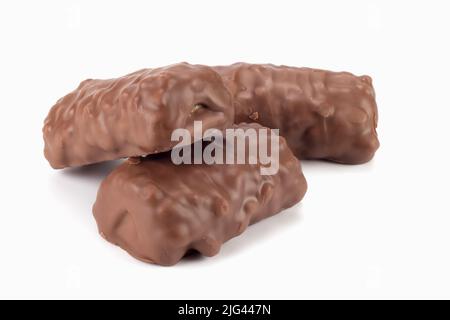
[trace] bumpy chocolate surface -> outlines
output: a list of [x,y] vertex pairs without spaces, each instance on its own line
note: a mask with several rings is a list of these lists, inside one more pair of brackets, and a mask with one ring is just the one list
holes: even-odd
[[229,66],[213,68],[183,63],[153,70],[145,69],[117,79],[105,80],[86,80],[74,91],[57,102],[50,112],[44,124],[45,155],[54,168],[77,166],[125,157],[153,154],[171,149],[173,144],[170,140],[171,132],[178,127],[192,129],[193,120],[203,120],[203,129],[215,128],[222,129],[234,123],[254,121],[268,127],[280,129],[280,134],[284,136],[298,158],[321,159],[350,164],[364,163],[370,160],[379,146],[376,130],[377,124],[377,108],[371,78],[367,76],[358,77],[346,72],[334,72],[305,68],[240,63]]
[[205,66],[196,66],[184,63],[156,69],[144,69],[120,78],[107,80],[87,80],[82,82],[76,90],[59,100],[46,118],[43,130],[45,143],[45,155],[53,168],[77,166],[125,157],[146,155],[170,150],[174,144],[170,140],[172,131],[177,128],[185,128],[192,131],[194,120],[203,120],[203,129],[214,128],[222,129],[231,125],[234,117],[230,93],[225,88],[221,78],[213,69]]
[[[302,174],[299,161],[291,152],[284,139],[280,136],[279,161],[279,170],[277,174],[264,176],[260,174],[260,164],[210,165],[173,165],[169,152],[138,161],[134,159],[123,164],[113,171],[104,181],[99,190],[93,211],[100,233],[109,241],[119,246],[138,259],[147,262],[163,265],[175,265],[189,250],[195,250],[206,256],[215,256],[224,242],[242,233],[249,225],[292,206],[303,198],[307,188],[306,180]],[[247,125],[241,124],[241,129],[255,128],[259,131],[262,127],[256,124]],[[253,140],[249,143],[259,143]]]
[[226,84],[233,96],[236,123],[254,121],[271,128],[278,128],[297,157],[307,159],[321,159],[350,164],[364,163],[370,160],[379,146],[376,130],[378,117],[374,91],[371,78],[367,76],[359,77],[347,72],[333,72],[314,69],[267,65],[257,65],[238,63],[233,65],[215,68],[223,77]]

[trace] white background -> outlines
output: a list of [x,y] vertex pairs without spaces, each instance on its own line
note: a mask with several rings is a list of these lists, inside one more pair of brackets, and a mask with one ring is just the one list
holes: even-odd
[[[213,1],[121,1],[0,1],[0,73],[1,133],[0,298],[251,298],[450,298],[450,208],[449,201],[450,51],[449,47],[450,9],[448,1]],[[44,159],[41,129],[46,114],[57,99],[74,89],[82,79],[115,77],[145,67],[162,66],[181,61],[216,65],[241,61],[305,66],[372,75],[380,112],[379,131],[381,147],[374,160],[367,165],[347,166],[316,162],[303,163],[304,171],[309,183],[309,190],[302,204],[252,227],[243,235],[227,243],[217,257],[189,260],[169,268],[147,265],[133,259],[98,236],[91,210],[100,181],[117,163],[74,170],[53,171]]]

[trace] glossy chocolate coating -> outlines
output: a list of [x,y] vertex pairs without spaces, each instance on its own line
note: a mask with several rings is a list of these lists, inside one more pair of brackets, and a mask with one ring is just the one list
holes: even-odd
[[[173,165],[169,153],[161,154],[138,161],[134,159],[126,162],[113,171],[103,182],[99,190],[93,212],[100,232],[105,239],[119,246],[138,259],[147,262],[163,265],[175,265],[189,250],[195,250],[206,256],[215,256],[224,242],[242,233],[249,225],[294,205],[302,199],[307,189],[307,185],[298,160],[289,149],[284,139],[280,136],[279,161],[279,170],[276,175],[260,175],[260,164],[208,165]],[[263,128],[256,124],[241,124],[239,128]],[[259,143],[253,140],[249,143]]]
[[213,68],[183,63],[153,70],[145,69],[117,79],[105,80],[87,80],[81,83],[78,89],[58,101],[49,114],[44,124],[45,156],[54,168],[77,166],[120,158],[150,154],[170,150],[174,144],[170,141],[171,132],[177,128],[187,128],[192,131],[193,120],[203,120],[203,129],[215,128],[222,129],[234,123],[254,121],[271,128],[278,128],[297,157],[308,159],[321,159],[350,164],[364,163],[370,160],[379,146],[376,130],[377,124],[377,108],[371,78],[367,76],[358,77],[346,72],[334,72],[305,68],[240,63],[229,66]]
[[345,72],[335,72],[306,68],[238,63],[233,65],[215,68],[222,76],[233,97],[235,112],[235,123],[255,121],[267,127],[280,129],[280,134],[284,137],[296,156],[303,159],[322,159],[341,163],[352,164],[364,163],[372,159],[379,146],[376,130],[378,117],[374,90],[370,76],[358,76]]
[[144,69],[117,79],[103,80],[87,80],[82,82],[76,90],[59,100],[51,110],[44,124],[45,155],[53,168],[77,166],[126,157],[146,155],[170,150],[174,144],[170,139],[173,129],[186,128],[193,132],[193,121],[203,120],[203,129],[213,128],[224,129],[233,123],[234,111],[231,105],[231,97],[224,85],[220,76],[210,67],[183,63],[156,69]]

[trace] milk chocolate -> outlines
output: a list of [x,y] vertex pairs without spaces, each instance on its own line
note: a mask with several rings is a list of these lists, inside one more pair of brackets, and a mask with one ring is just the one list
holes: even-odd
[[356,76],[347,72],[335,72],[306,68],[238,63],[233,65],[215,68],[222,76],[233,97],[235,113],[235,123],[255,121],[267,127],[280,129],[280,134],[284,137],[296,156],[303,159],[322,159],[341,163],[352,164],[364,163],[372,159],[379,145],[376,129],[378,117],[374,90],[370,76]]
[[231,97],[219,75],[210,67],[183,63],[157,69],[144,69],[117,79],[103,80],[87,80],[82,82],[76,90],[59,100],[51,110],[44,124],[45,155],[53,168],[60,168],[83,165],[126,157],[146,155],[170,150],[174,144],[170,139],[173,129],[184,128],[192,131],[194,120],[203,120],[203,130],[211,128],[224,129],[233,123],[234,111],[231,107]]
[[255,65],[240,63],[224,67],[211,67],[183,63],[163,68],[142,70],[118,79],[104,80],[86,80],[74,91],[57,102],[50,112],[44,124],[45,156],[54,168],[76,166],[120,158],[157,153],[171,149],[174,145],[170,140],[171,132],[178,127],[192,129],[193,120],[203,120],[203,129],[215,128],[222,129],[234,123],[254,121],[271,128],[278,128],[298,158],[321,159],[350,164],[364,163],[372,158],[379,145],[376,131],[377,123],[377,108],[371,78],[367,76],[358,77],[346,72],[333,72],[314,69],[267,65]]
[[[302,199],[307,189],[307,185],[298,160],[289,149],[284,139],[279,137],[279,171],[273,175],[261,175],[261,164],[222,164],[174,165],[168,152],[136,161],[126,162],[113,171],[101,184],[93,210],[100,234],[107,240],[119,246],[136,258],[145,262],[169,266],[175,264],[188,252],[197,251],[206,256],[216,256],[224,242],[242,233],[248,226],[294,205]],[[238,127],[247,130],[252,127],[259,131],[264,128],[256,124],[242,124]],[[268,130],[267,135],[270,142],[271,136]],[[259,143],[253,139],[248,143]]]

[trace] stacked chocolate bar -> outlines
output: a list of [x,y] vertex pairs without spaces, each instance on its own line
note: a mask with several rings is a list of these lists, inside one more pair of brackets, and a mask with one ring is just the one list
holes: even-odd
[[[229,66],[212,67],[183,63],[155,69],[144,69],[117,79],[83,81],[78,88],[58,101],[49,113],[44,125],[45,155],[52,167],[59,169],[130,157],[102,182],[93,211],[101,235],[140,260],[163,265],[173,265],[189,252],[197,251],[206,256],[216,255],[224,242],[242,233],[249,225],[292,206],[303,199],[307,186],[298,159],[318,159],[356,165],[369,161],[379,146],[376,130],[377,122],[377,107],[370,77],[312,69],[239,63]],[[180,153],[186,161],[199,150],[202,156],[212,150],[214,160],[224,155],[220,161],[190,161],[174,162],[174,154]],[[195,138],[181,146],[173,136],[178,130]],[[268,162],[263,160],[261,150],[271,154],[271,166],[277,168],[268,173]],[[239,148],[227,148],[237,141],[246,141],[243,154]],[[241,161],[227,161],[237,158]]]

